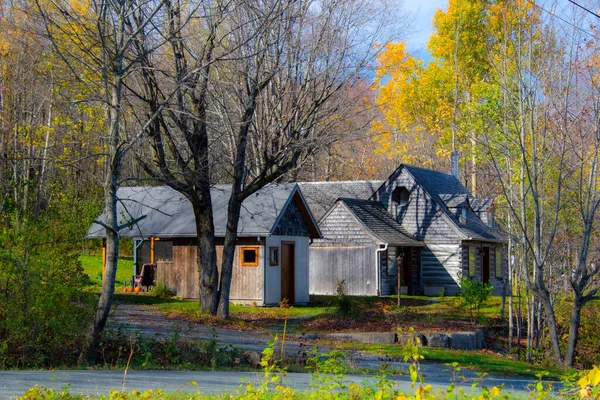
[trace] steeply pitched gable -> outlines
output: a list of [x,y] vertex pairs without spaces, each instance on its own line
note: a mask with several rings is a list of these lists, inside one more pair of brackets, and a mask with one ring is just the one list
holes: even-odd
[[[373,196],[373,200],[378,200],[389,206],[389,189],[394,186],[393,182],[400,179],[403,174],[409,174],[412,179],[413,184],[419,186],[408,188],[412,190],[418,190],[417,196],[427,198],[419,198],[412,201],[421,203],[421,215],[417,217],[425,220],[429,218],[437,221],[444,220],[449,227],[455,232],[457,239],[464,240],[476,240],[505,242],[504,236],[500,232],[485,224],[471,208],[470,205],[475,199],[453,174],[403,164],[389,177]],[[456,210],[464,208],[465,219],[461,221],[460,215]],[[425,230],[417,238],[426,235]]]

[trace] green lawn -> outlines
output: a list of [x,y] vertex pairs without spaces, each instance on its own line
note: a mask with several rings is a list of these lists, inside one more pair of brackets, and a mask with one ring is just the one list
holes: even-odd
[[[82,264],[84,271],[90,278],[91,287],[95,290],[100,290],[101,284],[101,279],[99,279],[102,269],[102,257],[100,253],[96,255],[81,255],[79,258]],[[132,257],[120,257],[117,266],[115,290],[118,291],[122,291],[124,281],[132,279],[133,271],[133,261]]]

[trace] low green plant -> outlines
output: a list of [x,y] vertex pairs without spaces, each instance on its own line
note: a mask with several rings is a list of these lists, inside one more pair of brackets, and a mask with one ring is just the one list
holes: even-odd
[[482,306],[488,301],[492,293],[493,288],[490,284],[476,281],[467,276],[460,275],[459,278],[459,283],[460,287],[458,292],[464,306],[468,308],[471,321],[473,325],[478,318]]
[[346,288],[346,284],[344,279],[338,282],[336,290],[336,296],[335,300],[336,312],[342,316],[346,317],[351,315],[354,311],[354,302],[352,298],[347,295]]
[[335,390],[346,390],[345,374],[348,372],[349,368],[345,361],[348,355],[346,352],[339,350],[333,350],[327,353],[319,354],[317,346],[312,349],[312,356],[307,359],[307,369],[311,371],[311,386],[314,390],[310,397],[316,399],[326,399],[335,398]]
[[171,298],[175,296],[175,292],[165,283],[161,281],[158,281],[156,285],[154,287],[152,291],[153,295],[159,298]]

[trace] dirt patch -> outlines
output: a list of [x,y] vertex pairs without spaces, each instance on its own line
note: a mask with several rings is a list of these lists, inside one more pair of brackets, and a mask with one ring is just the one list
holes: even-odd
[[349,318],[343,318],[336,316],[331,316],[327,317],[321,317],[308,321],[302,323],[301,326],[304,331],[315,332],[381,332],[394,331],[395,327],[388,321],[382,320],[370,320],[361,318],[357,319]]
[[397,332],[398,327],[403,332],[409,332],[412,328],[415,332],[424,333],[447,333],[463,331],[470,331],[480,326],[462,321],[448,321],[426,322],[408,321],[404,322],[396,321],[392,319],[358,318],[343,318],[332,314],[331,316],[321,317],[301,323],[301,329],[308,332]]
[[285,318],[277,313],[270,314],[260,313],[244,313],[240,315],[235,315],[226,320],[221,319],[214,316],[202,315],[203,314],[191,315],[188,313],[173,311],[165,313],[166,318],[173,320],[184,321],[194,323],[202,324],[207,326],[245,331],[268,331],[272,326],[283,325]]

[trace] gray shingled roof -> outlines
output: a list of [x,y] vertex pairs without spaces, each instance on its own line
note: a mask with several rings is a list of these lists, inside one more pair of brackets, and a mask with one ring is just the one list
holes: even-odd
[[475,213],[485,212],[489,211],[493,205],[494,201],[494,199],[490,198],[471,198],[469,202],[470,206],[473,210]]
[[[121,223],[146,215],[148,216],[135,225],[120,232],[121,237],[195,237],[196,233],[194,216],[191,204],[184,195],[167,186],[157,186],[151,187],[122,187],[118,189],[117,195],[119,199],[118,208],[118,213]],[[269,234],[273,228],[280,214],[291,199],[294,192],[298,190],[296,184],[272,184],[266,186],[246,199],[242,205],[238,231],[238,236],[264,236]],[[225,233],[227,209],[231,191],[231,185],[215,185],[211,190],[215,236],[223,237]],[[88,232],[88,237],[105,237],[105,229],[101,226],[94,223]],[[104,213],[98,218],[104,222]]]
[[298,184],[311,211],[316,220],[320,220],[333,204],[340,198],[369,199],[384,181],[374,181],[350,181],[328,182],[299,182]]
[[465,194],[440,194],[440,198],[448,208],[453,208],[464,207],[469,205],[469,197]]
[[[448,206],[445,202],[451,197],[458,199],[467,197],[471,204],[475,198],[472,195],[460,182],[453,174],[427,169],[404,164],[404,166],[415,179],[431,197],[442,209],[447,210],[446,214],[449,218],[466,237],[467,240],[495,241],[505,241],[504,235],[499,231],[485,224],[470,207],[467,210],[467,222],[463,224],[448,210]],[[403,167],[401,166],[398,171]]]
[[412,237],[398,222],[394,220],[383,206],[378,202],[365,200],[346,198],[340,199],[357,218],[373,235],[377,237],[383,242],[391,245],[406,246],[423,246],[423,244]]

